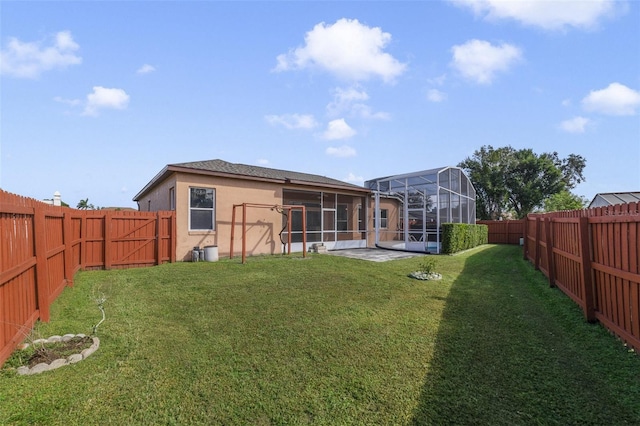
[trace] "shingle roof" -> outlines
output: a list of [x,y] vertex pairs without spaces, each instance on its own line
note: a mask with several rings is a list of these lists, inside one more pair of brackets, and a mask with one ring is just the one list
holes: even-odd
[[164,179],[169,173],[176,172],[185,172],[192,171],[197,174],[217,175],[227,177],[233,177],[241,179],[264,179],[282,183],[297,184],[307,184],[313,186],[327,187],[360,192],[370,192],[366,188],[328,177],[312,174],[276,169],[228,162],[218,159],[212,160],[169,164],[155,177],[135,196],[134,201],[137,201],[141,196],[154,187],[156,183]]
[[239,177],[249,177],[280,180],[285,181],[297,181],[306,182],[314,184],[351,187],[355,189],[363,189],[363,187],[355,185],[338,180],[318,175],[291,171],[248,165],[228,162],[218,159],[212,160],[171,164],[170,166],[213,172],[235,175]]

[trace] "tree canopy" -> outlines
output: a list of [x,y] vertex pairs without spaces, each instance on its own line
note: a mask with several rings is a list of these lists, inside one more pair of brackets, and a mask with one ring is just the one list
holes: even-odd
[[482,147],[458,165],[465,171],[473,183],[477,194],[477,218],[482,219],[499,219],[509,212],[514,214],[517,218],[522,218],[537,208],[541,208],[549,198],[564,191],[569,191],[585,180],[583,173],[586,161],[581,155],[572,154],[563,159],[559,157],[557,152],[537,154],[530,149],[517,150],[509,146],[496,149],[489,145]]

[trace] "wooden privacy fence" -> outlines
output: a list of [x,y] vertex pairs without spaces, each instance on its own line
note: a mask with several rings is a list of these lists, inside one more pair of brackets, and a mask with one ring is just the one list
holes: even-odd
[[513,244],[517,245],[520,244],[520,239],[524,237],[525,220],[506,220],[502,221],[484,220],[475,222],[478,224],[488,225],[488,243],[493,244]]
[[175,212],[97,211],[86,211],[54,206],[0,190],[0,365],[8,358],[15,348],[26,336],[37,319],[49,321],[49,307],[66,286],[72,286],[75,273],[82,269],[106,269],[148,266],[175,261]]
[[528,215],[525,228],[524,258],[530,261],[548,277],[550,286],[559,288],[581,307],[588,322],[598,321],[636,350],[640,350],[640,202],[591,209]]

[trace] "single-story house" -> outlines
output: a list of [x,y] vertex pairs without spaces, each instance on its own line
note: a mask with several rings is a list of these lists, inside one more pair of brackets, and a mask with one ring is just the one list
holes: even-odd
[[[303,251],[303,225],[306,229],[307,248],[321,242],[327,250],[354,248],[379,247],[421,252],[440,252],[440,225],[445,222],[475,223],[475,191],[471,182],[459,167],[444,167],[401,175],[389,176],[368,181],[363,187],[319,175],[232,163],[218,159],[166,165],[134,198],[140,211],[176,210],[177,259],[190,260],[194,247],[216,246],[220,256],[236,255],[245,247],[247,255],[272,254]],[[301,205],[306,210],[303,222]]]
[[640,192],[613,192],[609,193],[598,193],[593,199],[587,208],[603,207],[620,204],[624,204],[631,203],[640,202]]
[[[274,208],[260,208],[248,207],[246,211],[246,255],[251,255],[283,253],[289,240],[287,215],[291,214],[291,251],[302,251],[302,209],[283,210],[277,206],[306,206],[307,245],[322,242],[327,249],[354,248],[366,247],[367,212],[372,201],[370,189],[318,175],[240,164],[236,164],[217,159],[166,165],[134,198],[140,211],[176,210],[177,259],[190,260],[193,247],[217,246],[219,256],[230,256],[232,221],[234,206],[246,203]],[[240,233],[243,215],[238,212],[235,221],[234,255],[241,254]]]

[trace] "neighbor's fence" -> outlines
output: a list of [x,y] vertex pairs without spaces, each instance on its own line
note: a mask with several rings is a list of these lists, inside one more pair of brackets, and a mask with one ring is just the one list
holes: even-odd
[[548,277],[550,286],[559,288],[581,307],[588,321],[598,321],[636,350],[640,352],[640,202],[591,209],[528,215],[525,228],[524,258],[530,261]]
[[513,244],[517,245],[520,244],[520,239],[524,237],[525,220],[507,220],[501,221],[485,220],[481,220],[476,222],[478,224],[488,225],[488,244]]
[[52,206],[33,199],[23,197],[0,190],[0,365],[8,358],[18,344],[22,341],[37,319],[49,321],[49,307],[66,286],[73,286],[73,275],[80,269],[106,269],[148,266],[175,261],[175,212],[164,212],[85,211]]

